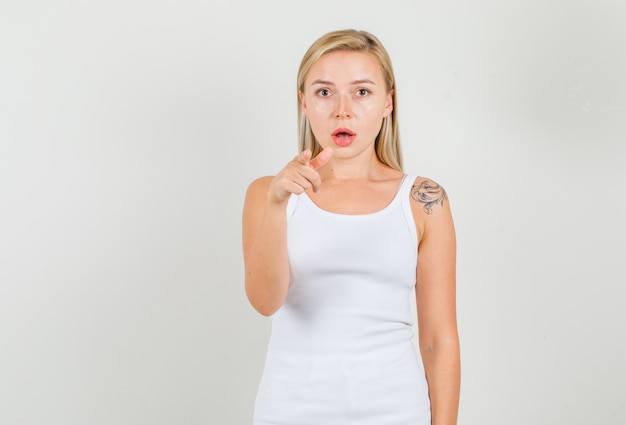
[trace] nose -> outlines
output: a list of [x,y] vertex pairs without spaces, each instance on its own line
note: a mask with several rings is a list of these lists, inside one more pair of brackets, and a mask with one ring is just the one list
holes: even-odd
[[336,112],[336,118],[350,118],[351,116],[349,101],[348,96],[346,95],[341,95],[343,96],[339,96],[339,99]]

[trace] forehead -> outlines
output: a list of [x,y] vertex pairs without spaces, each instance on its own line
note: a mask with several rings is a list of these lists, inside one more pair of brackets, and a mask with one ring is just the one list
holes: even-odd
[[320,79],[338,84],[345,82],[367,79],[371,80],[378,84],[384,85],[384,80],[382,67],[377,58],[373,53],[367,52],[341,51],[334,51],[326,54],[319,58],[311,67],[306,79],[306,85],[315,80]]

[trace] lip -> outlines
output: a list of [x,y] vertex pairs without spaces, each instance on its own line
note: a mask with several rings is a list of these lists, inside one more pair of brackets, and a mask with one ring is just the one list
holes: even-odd
[[355,140],[356,135],[353,131],[348,128],[337,128],[331,135],[334,142],[337,146],[345,147],[351,144]]

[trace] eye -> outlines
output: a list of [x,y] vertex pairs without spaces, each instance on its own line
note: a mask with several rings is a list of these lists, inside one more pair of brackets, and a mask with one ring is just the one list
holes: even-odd
[[360,97],[362,97],[368,95],[370,93],[368,89],[361,88],[356,91],[356,95]]
[[327,97],[331,95],[331,94],[330,90],[324,88],[317,91],[317,94],[322,97]]

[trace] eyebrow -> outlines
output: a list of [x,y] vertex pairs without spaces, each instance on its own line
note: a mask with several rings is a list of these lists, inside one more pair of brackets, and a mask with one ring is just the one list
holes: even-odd
[[[312,81],[311,86],[318,85],[329,85],[331,86],[335,85],[333,82],[321,79],[317,79],[317,80]],[[368,79],[358,79],[360,80],[355,80],[350,83],[351,85],[368,84],[376,85],[372,80]]]

